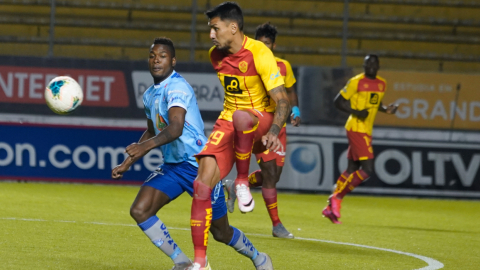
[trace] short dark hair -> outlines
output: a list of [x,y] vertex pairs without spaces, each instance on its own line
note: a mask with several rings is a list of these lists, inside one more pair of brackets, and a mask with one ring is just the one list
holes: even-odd
[[270,38],[273,44],[274,43],[278,32],[275,26],[268,22],[261,25],[259,25],[256,29],[255,35],[255,39],[262,37]]
[[378,55],[374,54],[367,54],[365,58],[368,58],[366,57],[371,58],[375,58],[376,62],[379,63],[379,59]]
[[222,20],[226,20],[224,19],[235,21],[238,25],[240,31],[243,31],[243,13],[239,5],[235,2],[225,2],[220,4],[212,9],[205,12],[206,16],[210,19],[215,18],[213,17],[218,17]]
[[165,45],[169,48],[171,55],[172,58],[175,57],[175,50],[174,45],[171,39],[166,37],[157,37],[156,39],[155,37],[153,44],[156,45],[158,44]]

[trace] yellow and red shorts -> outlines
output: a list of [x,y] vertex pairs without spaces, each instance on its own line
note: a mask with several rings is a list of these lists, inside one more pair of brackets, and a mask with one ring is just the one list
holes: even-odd
[[276,164],[281,167],[284,166],[285,159],[286,145],[286,127],[284,126],[279,133],[278,137],[280,140],[284,148],[283,152],[278,151],[276,152],[271,151],[267,149],[263,152],[256,154],[256,158],[259,163],[261,159],[263,162],[267,162],[272,160],[276,160]]
[[349,145],[347,154],[347,158],[351,160],[358,161],[373,159],[374,157],[372,145],[371,146],[372,139],[371,135],[365,133],[361,133],[347,130],[347,136],[349,143]]
[[[198,159],[204,156],[215,156],[217,164],[220,170],[220,179],[226,177],[231,170],[235,161],[234,140],[234,127],[232,122],[221,119],[217,119],[212,132],[205,146],[200,153],[194,156]],[[265,112],[261,112],[251,109],[244,109],[255,115],[258,119],[258,123],[252,132],[255,132],[254,143],[254,149],[256,149],[256,153],[265,151],[265,148],[261,142],[262,136],[266,134],[270,128],[274,117],[273,113]]]

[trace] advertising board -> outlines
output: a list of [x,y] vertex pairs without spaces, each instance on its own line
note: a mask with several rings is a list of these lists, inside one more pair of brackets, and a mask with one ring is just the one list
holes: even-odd
[[145,129],[108,128],[77,126],[36,125],[26,124],[19,125],[2,123],[0,127],[1,132],[0,141],[0,178],[5,179],[88,182],[101,183],[141,183],[162,161],[162,152],[158,149],[152,150],[144,157],[133,165],[130,171],[126,172],[121,180],[112,180],[110,176],[113,168],[124,160],[125,154],[125,147],[138,140]]

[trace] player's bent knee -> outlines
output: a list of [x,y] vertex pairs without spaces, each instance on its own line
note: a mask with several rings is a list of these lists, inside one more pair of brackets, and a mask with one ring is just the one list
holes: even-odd
[[216,158],[213,156],[202,156],[199,160],[199,167],[197,177],[194,183],[198,181],[208,186],[213,189],[213,188],[220,180],[220,170],[217,163]]
[[148,210],[150,209],[144,209],[146,208],[136,205],[132,205],[132,206],[130,209],[130,214],[133,219],[138,223],[141,223],[145,221],[153,215],[156,213],[150,213],[152,212]]
[[194,183],[194,195],[196,199],[206,200],[210,198],[212,190],[209,186],[202,182],[201,181],[195,180]]
[[246,131],[252,129],[253,127],[256,123],[254,123],[254,118],[246,111],[238,110],[234,112],[232,116],[232,120],[235,130],[240,131]]

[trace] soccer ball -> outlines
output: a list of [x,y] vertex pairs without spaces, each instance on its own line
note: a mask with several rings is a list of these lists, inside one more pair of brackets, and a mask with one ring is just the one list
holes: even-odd
[[48,84],[45,90],[45,99],[48,106],[52,111],[58,114],[64,115],[69,113],[73,111],[80,106],[83,100],[83,94],[82,90],[80,86],[73,78],[66,76],[60,76],[51,80]]

